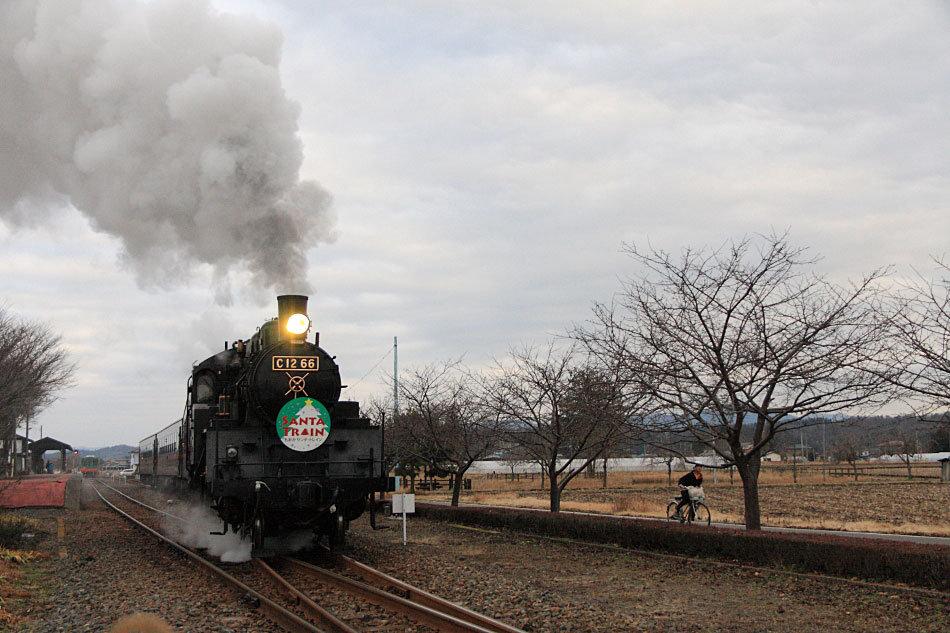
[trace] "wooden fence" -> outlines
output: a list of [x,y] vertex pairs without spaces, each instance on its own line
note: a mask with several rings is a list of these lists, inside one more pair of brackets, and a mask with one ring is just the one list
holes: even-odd
[[940,480],[940,463],[922,463],[916,462],[911,464],[911,475],[907,474],[907,465],[900,463],[874,464],[860,464],[853,467],[847,464],[828,465],[828,475],[834,477],[845,477],[857,480],[862,477],[869,478],[918,479],[931,479]]
[[[447,489],[451,490],[454,485],[454,477],[449,477],[445,478],[428,477],[414,480],[413,489],[430,491],[432,490]],[[472,490],[472,483],[470,478],[466,478],[462,480],[462,488],[465,490]]]

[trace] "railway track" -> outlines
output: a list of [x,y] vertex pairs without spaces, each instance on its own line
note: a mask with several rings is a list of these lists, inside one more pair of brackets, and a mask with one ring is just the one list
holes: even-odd
[[[105,498],[101,486],[129,502],[175,521],[185,521],[180,517],[144,503],[107,484],[97,482],[95,488],[102,502],[128,520],[199,565],[201,569],[215,576],[285,630],[290,632],[361,633],[368,631],[390,631],[454,633],[524,633],[520,630],[439,598],[344,556],[323,552],[323,560],[337,568],[338,572],[291,557],[277,558],[273,566],[261,559],[254,559],[252,563],[237,565],[227,571],[192,549],[181,545]],[[331,603],[338,612],[334,613],[325,607]],[[280,597],[269,595],[275,590]]]

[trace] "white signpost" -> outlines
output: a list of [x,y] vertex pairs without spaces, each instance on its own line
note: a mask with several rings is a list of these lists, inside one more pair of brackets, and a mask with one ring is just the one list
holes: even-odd
[[406,493],[392,494],[392,512],[397,515],[402,513],[403,525],[403,544],[407,544],[407,514],[415,512],[415,495]]

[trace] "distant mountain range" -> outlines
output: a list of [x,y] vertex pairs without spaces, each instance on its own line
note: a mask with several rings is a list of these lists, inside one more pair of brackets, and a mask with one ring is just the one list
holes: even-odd
[[116,459],[128,459],[131,451],[137,448],[137,446],[123,445],[116,445],[102,448],[74,447],[74,449],[80,451],[80,455],[84,456],[89,455],[95,455],[106,461]]

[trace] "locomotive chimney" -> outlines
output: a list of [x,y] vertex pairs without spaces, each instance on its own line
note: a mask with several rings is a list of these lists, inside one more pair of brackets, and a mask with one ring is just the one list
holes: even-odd
[[303,295],[282,295],[277,297],[278,305],[279,340],[292,340],[301,341],[305,339],[310,323],[307,313],[307,305],[308,297]]

